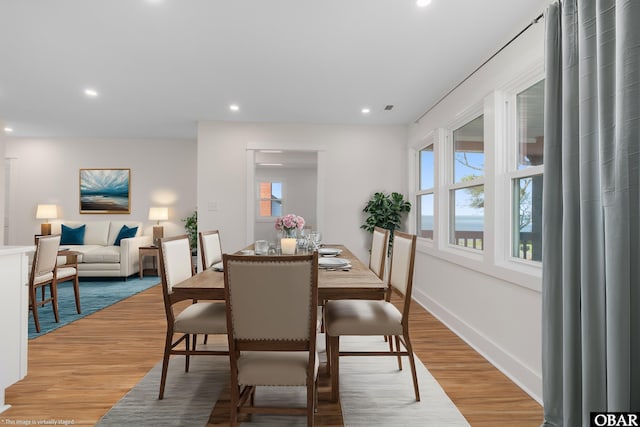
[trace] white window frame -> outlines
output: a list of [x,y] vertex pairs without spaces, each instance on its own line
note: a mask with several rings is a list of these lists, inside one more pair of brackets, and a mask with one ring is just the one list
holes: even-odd
[[[515,128],[514,114],[508,111],[511,105],[515,105],[515,96],[522,91],[544,78],[544,63],[536,61],[523,73],[469,104],[441,127],[434,127],[426,131],[425,135],[410,143],[411,195],[415,201],[419,190],[419,150],[426,146],[430,137],[435,138],[434,157],[436,170],[434,212],[434,240],[418,238],[417,251],[450,262],[463,265],[467,268],[517,284],[524,288],[539,292],[542,267],[539,262],[523,260],[512,256],[511,232],[513,197],[512,185],[513,179],[534,175],[543,170],[535,171],[536,166],[516,171],[517,146],[513,143]],[[453,183],[453,131],[480,115],[484,116],[485,165],[483,178],[466,184],[483,184],[485,192],[483,251],[466,248],[449,243],[450,217],[450,190],[466,186]],[[416,228],[418,222],[416,218],[412,218],[411,225]],[[419,215],[416,209],[412,209],[411,215]]]
[[[416,191],[413,199],[416,207],[416,216],[415,220],[416,228],[416,234],[418,238],[427,241],[437,241],[438,229],[438,192],[437,190],[439,182],[438,175],[439,162],[438,155],[438,146],[435,133],[432,130],[421,142],[420,148],[416,150],[416,187]],[[433,237],[431,238],[420,236],[421,230],[421,205],[419,201],[423,195],[429,195],[433,195]],[[421,158],[420,153],[430,146],[432,147],[433,159],[433,187],[424,190],[420,188],[421,170]]]
[[[444,192],[446,196],[445,204],[446,208],[446,215],[440,218],[446,218],[446,245],[450,250],[463,252],[482,257],[486,250],[486,223],[486,186],[485,179],[487,172],[487,162],[486,151],[484,147],[486,144],[486,123],[487,117],[484,110],[484,103],[481,102],[469,108],[464,112],[458,114],[458,118],[447,126],[446,146],[444,158],[445,178]],[[455,220],[454,222],[455,210],[453,194],[455,190],[457,190],[483,185],[485,194],[485,209],[483,231],[483,238],[482,249],[469,248],[452,243],[451,238],[454,234]],[[455,153],[453,138],[453,132],[481,116],[483,117],[483,153],[485,157],[485,163],[483,166],[483,175],[471,181],[455,183],[454,171]]]
[[279,179],[256,179],[255,183],[256,205],[256,222],[272,222],[279,216],[268,216],[270,217],[260,215],[260,202],[263,200],[260,196],[260,184],[264,182],[276,183],[280,183],[282,187],[282,211],[285,212],[285,184],[284,180],[277,178]]
[[542,267],[541,261],[523,259],[513,255],[513,251],[516,227],[514,213],[516,200],[514,187],[516,180],[544,174],[544,164],[529,167],[518,170],[518,153],[519,149],[517,141],[517,95],[544,79],[544,74],[540,67],[535,67],[531,72],[514,82],[505,91],[505,123],[506,127],[505,156],[504,166],[505,170],[503,183],[501,183],[504,193],[508,195],[505,201],[503,214],[508,221],[509,229],[503,236],[503,258],[506,263],[519,265],[523,267],[530,268],[540,271]]

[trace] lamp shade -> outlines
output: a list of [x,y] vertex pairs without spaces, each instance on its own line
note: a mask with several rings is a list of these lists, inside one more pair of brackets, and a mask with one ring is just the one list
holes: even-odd
[[149,210],[149,220],[161,221],[162,220],[168,220],[168,208],[166,207],[150,207]]
[[57,218],[57,206],[48,204],[38,204],[36,214],[36,219],[53,219]]

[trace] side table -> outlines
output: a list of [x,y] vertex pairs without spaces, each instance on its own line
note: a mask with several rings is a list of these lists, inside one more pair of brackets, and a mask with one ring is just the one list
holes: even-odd
[[[158,275],[158,269],[157,262],[159,255],[159,248],[156,246],[147,246],[145,247],[139,247],[139,274],[140,278],[143,278],[145,273],[149,274],[154,273],[152,274]],[[154,268],[145,270],[143,263],[143,257],[153,257],[153,264]]]

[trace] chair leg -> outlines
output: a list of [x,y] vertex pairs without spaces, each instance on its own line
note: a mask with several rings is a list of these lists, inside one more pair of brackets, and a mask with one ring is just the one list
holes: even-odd
[[331,358],[330,369],[331,387],[330,402],[337,402],[339,398],[339,336],[330,336],[329,338]]
[[307,409],[306,413],[307,417],[307,427],[314,427],[315,401],[315,380],[312,384],[307,384]]
[[402,370],[402,358],[400,354],[401,351],[400,340],[399,336],[395,336],[396,346],[397,354],[397,358],[398,362],[399,370]]
[[190,334],[185,334],[185,348],[186,352],[185,359],[185,372],[189,372],[190,356]]
[[327,372],[330,373],[331,365],[331,353],[329,336],[327,332],[325,330],[324,336],[325,334],[325,350],[327,363],[326,366]]
[[315,422],[315,413],[317,412],[318,392],[318,378],[316,374],[312,381],[307,380],[307,423],[308,427],[313,427]]
[[408,333],[403,334],[405,346],[409,354],[409,360],[412,373],[413,382],[416,401],[420,401],[420,396],[418,384],[416,368],[413,350]]
[[230,427],[236,427],[238,424],[238,413],[239,397],[240,391],[238,386],[232,381],[230,388]]
[[81,314],[80,296],[79,285],[79,279],[77,275],[76,276],[73,282],[75,300],[77,312],[79,314]]
[[41,329],[40,328],[39,318],[37,310],[36,292],[35,288],[31,288],[30,291],[30,297],[31,303],[30,303],[34,319],[35,328],[37,333],[40,333]]
[[316,377],[314,383],[314,392],[315,396],[314,401],[314,413],[317,413],[318,411],[318,405],[319,397],[318,390],[319,384],[318,377]]
[[163,398],[166,382],[170,353],[171,346],[172,342],[171,342],[173,334],[172,331],[167,331],[167,337],[166,335],[165,345],[162,368],[159,395],[159,400],[162,400]]
[[59,321],[58,305],[57,288],[57,282],[56,284],[55,282],[50,284],[51,290],[53,309],[55,321],[57,324]]

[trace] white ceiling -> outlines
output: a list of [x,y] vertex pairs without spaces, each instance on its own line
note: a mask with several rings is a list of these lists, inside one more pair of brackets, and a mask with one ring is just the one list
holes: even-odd
[[[412,0],[0,0],[0,117],[16,136],[43,137],[137,138],[195,138],[198,120],[261,122],[356,124],[410,124],[540,14],[549,0],[434,0],[427,8],[418,8]],[[89,86],[101,94],[89,100],[82,91]],[[228,110],[231,103],[241,106],[238,112]],[[363,106],[372,109],[368,116],[361,113]],[[383,111],[387,104],[395,105],[391,111]]]

